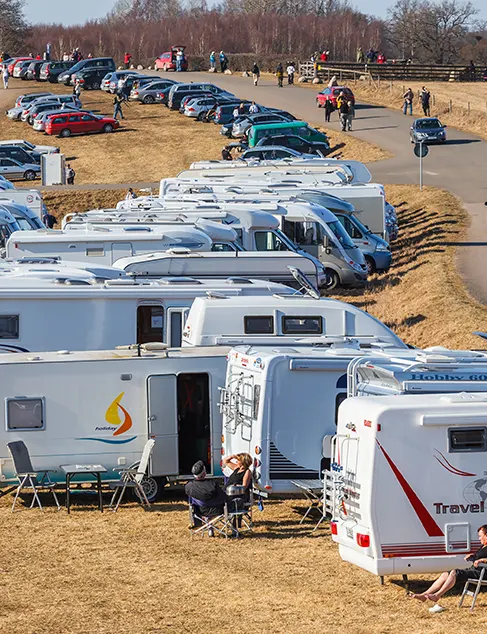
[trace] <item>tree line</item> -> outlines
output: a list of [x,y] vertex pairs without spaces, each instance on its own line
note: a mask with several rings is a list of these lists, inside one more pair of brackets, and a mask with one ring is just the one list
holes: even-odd
[[473,60],[478,63],[487,63],[487,25],[476,22],[477,11],[471,3],[460,0],[398,0],[388,9],[387,19],[379,19],[357,10],[346,0],[222,0],[220,5],[208,7],[205,0],[118,0],[110,13],[103,19],[72,26],[53,24],[27,25],[23,13],[23,0],[0,0],[0,48],[14,54],[28,50],[44,52],[47,42],[51,43],[52,55],[58,58],[79,46],[85,55],[101,56],[110,55],[120,62],[126,51],[130,52],[135,63],[148,64],[159,54],[173,45],[186,45],[187,55],[207,57],[212,50],[230,53],[252,53],[256,58],[281,56],[285,59],[306,60],[316,51],[329,51],[330,60],[355,61],[358,47],[366,51],[371,48],[384,54],[389,61],[393,59],[442,64]]

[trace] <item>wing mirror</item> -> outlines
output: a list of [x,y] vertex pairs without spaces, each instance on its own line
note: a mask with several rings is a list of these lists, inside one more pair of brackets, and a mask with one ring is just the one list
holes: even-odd
[[325,235],[323,239],[323,248],[324,246],[325,253],[329,254],[331,251],[331,247],[333,246],[332,242],[329,237]]

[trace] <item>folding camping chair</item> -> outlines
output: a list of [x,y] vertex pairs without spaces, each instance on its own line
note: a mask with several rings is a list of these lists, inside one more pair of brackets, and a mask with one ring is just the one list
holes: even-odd
[[[459,604],[459,607],[461,607],[463,603],[465,596],[473,596],[472,603],[470,609],[471,613],[473,611],[478,595],[482,586],[487,586],[487,579],[484,580],[485,573],[487,569],[487,564],[478,564],[478,568],[481,568],[481,573],[479,579],[475,578],[467,579],[461,597]],[[469,584],[476,586],[474,590],[469,590]]]
[[254,527],[253,521],[254,492],[253,487],[250,487],[249,494],[249,500],[241,505],[230,498],[225,506],[224,512],[225,520],[225,527],[227,532],[236,537],[239,537],[241,532],[252,532]]
[[[55,470],[45,470],[35,471],[33,467],[28,449],[23,441],[14,441],[6,444],[11,456],[14,464],[15,474],[19,482],[12,506],[12,512],[14,511],[17,499],[20,493],[23,489],[31,489],[33,493],[33,498],[30,507],[32,509],[36,501],[41,510],[43,510],[41,502],[38,496],[38,491],[43,490],[48,490],[52,492],[58,511],[61,508],[58,499],[54,490],[56,483],[52,482],[48,473],[55,473]],[[42,476],[39,481],[38,475]]]
[[206,506],[212,506],[211,500],[204,502],[191,497],[188,498],[189,506],[189,515],[190,523],[189,528],[191,536],[207,534],[212,537],[216,534],[218,534],[228,538],[227,527],[225,512],[216,516],[208,517],[203,515],[201,511],[201,507]]
[[[121,474],[118,481],[108,484],[114,491],[109,507],[116,512],[124,495],[127,488],[133,489],[137,494],[141,502],[150,509],[150,503],[141,482],[146,474],[149,460],[155,443],[155,439],[149,439],[145,444],[139,464],[138,468],[133,468],[113,469]],[[117,496],[119,492],[118,500],[114,508],[112,508]]]

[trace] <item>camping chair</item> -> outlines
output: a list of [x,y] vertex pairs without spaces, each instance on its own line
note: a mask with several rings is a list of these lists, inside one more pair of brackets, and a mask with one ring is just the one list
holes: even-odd
[[225,513],[210,517],[204,516],[201,510],[201,506],[212,506],[212,500],[204,502],[188,496],[189,508],[189,515],[190,523],[189,528],[191,536],[207,534],[212,537],[217,533],[227,538],[228,536],[226,529],[227,523],[226,525]]
[[[470,609],[471,613],[473,611],[478,595],[482,586],[487,586],[487,579],[484,580],[485,573],[487,569],[487,564],[478,564],[478,568],[482,569],[479,579],[475,578],[467,579],[461,597],[459,604],[459,607],[461,607],[463,603],[465,596],[468,595],[473,597],[472,602]],[[472,584],[475,586],[475,590],[469,590],[469,585]]]
[[253,520],[254,492],[253,486],[250,486],[249,491],[249,500],[241,505],[237,505],[236,501],[230,498],[225,506],[225,518],[226,530],[236,537],[239,537],[241,532],[253,532]]
[[[41,510],[43,510],[41,502],[38,496],[38,490],[51,490],[58,510],[61,508],[54,489],[56,485],[49,477],[49,473],[55,473],[55,470],[48,470],[34,471],[29,452],[23,441],[14,441],[6,444],[11,456],[14,464],[15,474],[19,481],[19,485],[16,491],[12,507],[13,512],[20,492],[24,489],[32,489],[33,493],[33,498],[30,507],[32,509],[36,501]],[[42,475],[39,481],[38,475]]]
[[[155,439],[149,439],[145,444],[139,464],[138,468],[132,468],[114,469],[114,471],[118,471],[120,475],[120,480],[108,484],[114,491],[109,507],[116,512],[124,495],[127,488],[133,489],[136,493],[143,504],[150,508],[150,503],[142,485],[142,481],[146,473],[150,457],[155,443]],[[114,508],[112,508],[117,496],[119,492],[118,500]]]

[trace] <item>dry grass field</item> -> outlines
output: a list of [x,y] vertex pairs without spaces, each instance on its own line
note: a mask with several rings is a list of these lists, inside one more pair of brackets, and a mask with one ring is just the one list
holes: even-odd
[[[49,506],[44,512],[22,508],[11,515],[7,500],[0,501],[0,519],[4,534],[0,544],[0,631],[9,634],[207,634],[215,632],[251,634],[321,634],[327,631],[339,634],[423,634],[470,633],[485,630],[487,596],[481,596],[474,613],[458,608],[458,595],[454,593],[443,601],[446,611],[438,615],[429,614],[427,606],[407,598],[400,578],[387,578],[384,587],[380,586],[376,577],[341,561],[326,524],[313,533],[314,521],[299,524],[304,504],[297,499],[267,503],[262,513],[256,510],[256,532],[239,540],[189,536],[185,501],[174,498],[146,512],[134,504],[123,505],[117,514],[106,512],[102,515],[85,500],[77,500],[70,516]],[[411,588],[424,590],[427,576],[413,578]]]

